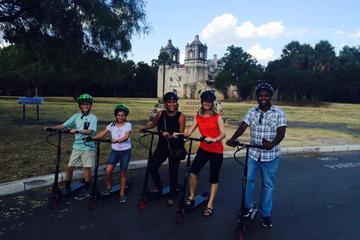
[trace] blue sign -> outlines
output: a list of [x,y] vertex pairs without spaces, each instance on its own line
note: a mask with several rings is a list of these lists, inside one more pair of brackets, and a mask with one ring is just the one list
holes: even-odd
[[43,99],[45,98],[39,97],[32,97],[34,98],[28,97],[20,97],[18,100],[18,104],[25,104],[40,105],[43,103]]

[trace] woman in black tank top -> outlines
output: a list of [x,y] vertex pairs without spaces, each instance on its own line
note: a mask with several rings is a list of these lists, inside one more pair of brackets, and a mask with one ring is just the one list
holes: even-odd
[[184,159],[186,155],[186,152],[184,148],[184,143],[182,139],[174,138],[172,134],[175,132],[183,133],[185,128],[186,118],[184,114],[178,111],[178,98],[175,93],[169,92],[164,95],[163,99],[166,109],[158,113],[153,121],[147,123],[141,130],[144,130],[153,128],[157,126],[160,133],[157,146],[151,158],[150,173],[154,182],[155,188],[152,192],[156,198],[160,197],[163,188],[163,184],[160,177],[159,170],[162,163],[168,158],[169,160],[169,174],[170,190],[168,196],[168,200],[167,204],[170,206],[174,206],[178,184],[178,169],[180,160]]

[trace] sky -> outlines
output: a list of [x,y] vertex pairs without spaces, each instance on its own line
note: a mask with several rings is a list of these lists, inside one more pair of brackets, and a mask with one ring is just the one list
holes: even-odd
[[145,9],[150,30],[149,35],[134,36],[132,40],[132,50],[127,56],[136,62],[143,61],[149,63],[158,57],[160,48],[166,45],[170,38],[174,46],[180,49],[180,62],[183,63],[186,44],[191,42],[195,39],[195,35],[199,35],[200,41],[208,46],[208,59],[212,58],[215,53],[219,59],[223,57],[228,46],[233,45],[241,48],[253,56],[260,63],[265,65],[270,61],[280,58],[281,53],[285,45],[295,40],[303,44],[309,44],[313,46],[321,40],[327,40],[334,47],[337,55],[344,45],[360,47],[360,0],[260,0],[254,1],[246,0],[184,0],[180,1],[166,0],[147,0]]

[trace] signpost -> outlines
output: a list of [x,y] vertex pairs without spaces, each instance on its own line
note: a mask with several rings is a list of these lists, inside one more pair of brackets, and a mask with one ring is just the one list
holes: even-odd
[[43,98],[41,97],[32,97],[34,98],[28,97],[20,97],[18,100],[18,104],[22,104],[23,112],[23,120],[25,120],[25,106],[28,105],[36,105],[37,109],[37,120],[39,120],[39,104],[40,106],[43,102]]
[[180,99],[179,102],[179,111],[185,114],[186,117],[193,117],[198,111],[201,106],[200,100],[188,99]]

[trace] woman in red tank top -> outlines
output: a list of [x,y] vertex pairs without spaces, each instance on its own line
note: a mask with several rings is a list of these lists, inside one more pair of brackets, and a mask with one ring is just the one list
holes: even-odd
[[197,182],[197,177],[200,171],[207,161],[210,161],[210,178],[209,180],[211,185],[210,190],[210,195],[209,200],[203,214],[206,217],[210,217],[214,211],[214,202],[218,189],[219,174],[223,158],[224,147],[222,141],[225,137],[225,131],[224,122],[220,114],[216,113],[214,102],[216,98],[213,92],[209,90],[202,93],[200,97],[201,99],[201,107],[198,113],[194,118],[194,121],[192,125],[184,134],[185,137],[189,137],[193,133],[196,128],[198,128],[200,133],[204,137],[206,142],[201,142],[190,170],[190,194],[185,203],[188,207],[194,205],[194,201]]

